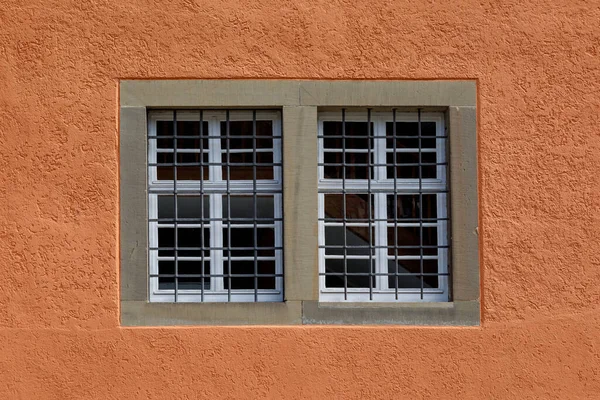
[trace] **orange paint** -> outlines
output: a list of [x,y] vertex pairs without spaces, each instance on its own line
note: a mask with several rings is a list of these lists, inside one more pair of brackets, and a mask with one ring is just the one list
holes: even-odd
[[[527,399],[595,399],[600,397],[600,82],[600,11],[597,2],[555,0],[547,2],[484,1],[434,2],[401,1],[194,1],[7,1],[0,8],[0,235],[2,282],[0,286],[0,399],[15,399],[354,398]],[[436,79],[478,79],[483,323],[482,328],[338,327],[123,328],[119,327],[118,225],[118,80],[122,78],[176,78]]]

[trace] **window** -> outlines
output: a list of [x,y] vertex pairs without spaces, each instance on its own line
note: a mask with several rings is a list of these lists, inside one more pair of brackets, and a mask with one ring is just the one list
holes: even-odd
[[319,113],[319,243],[320,301],[448,301],[448,239],[446,137],[443,112],[399,112],[395,110],[342,110]]
[[283,301],[282,192],[281,165],[281,120],[279,111],[191,110],[168,110],[164,111],[150,111],[148,121],[148,180],[150,300],[172,302],[238,302]]
[[478,325],[480,321],[479,241],[478,229],[476,81],[457,81],[161,80],[120,80],[119,148],[120,154],[120,318],[123,326],[351,324]]

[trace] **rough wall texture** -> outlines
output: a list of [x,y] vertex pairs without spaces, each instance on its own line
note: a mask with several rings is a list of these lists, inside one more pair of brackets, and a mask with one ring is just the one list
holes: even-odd
[[[0,172],[0,271],[0,399],[245,398],[599,398],[600,388],[600,91],[600,4],[596,1],[371,1],[177,0],[165,1],[2,1],[0,9]],[[480,199],[483,320],[482,328],[353,328],[349,327],[124,329],[119,327],[118,277],[118,79],[123,78],[176,78],[438,79],[478,79],[479,98]]]

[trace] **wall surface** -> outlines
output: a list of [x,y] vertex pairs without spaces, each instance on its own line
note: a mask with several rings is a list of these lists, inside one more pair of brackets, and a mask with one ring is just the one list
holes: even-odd
[[[0,6],[0,255],[0,399],[340,398],[595,399],[600,396],[600,6],[599,0],[505,1],[314,0],[282,1],[214,0],[130,1],[1,1]],[[118,81],[126,78],[472,79],[478,80],[482,324],[480,328],[336,327],[120,328],[119,323]]]

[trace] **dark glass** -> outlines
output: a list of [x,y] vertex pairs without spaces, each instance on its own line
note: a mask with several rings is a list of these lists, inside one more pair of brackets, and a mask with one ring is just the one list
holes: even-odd
[[[178,260],[178,290],[194,289],[197,290],[201,289],[202,283],[202,277],[186,277],[185,275],[202,275],[202,261],[184,261]],[[175,261],[159,261],[159,274],[174,275],[175,273]],[[175,277],[163,277],[159,276],[159,289],[163,290],[170,289],[174,289],[175,285]],[[210,290],[210,261],[204,261],[204,290]]]
[[[177,200],[178,218],[193,218],[197,221],[179,221],[178,224],[197,224],[201,222],[201,215],[202,209],[201,196],[188,196],[178,195]],[[174,219],[174,204],[173,195],[158,195],[158,216],[159,220],[164,219]],[[204,218],[208,219],[210,215],[210,204],[208,196],[204,196]]]
[[[204,180],[208,180],[209,176],[209,158],[207,153],[202,153],[204,166],[200,165],[201,158],[201,153],[177,153],[177,180],[200,180],[201,172],[202,171]],[[174,166],[157,166],[157,180],[174,180]],[[157,163],[162,164],[173,164],[173,153],[157,153]],[[187,166],[186,164],[191,164]]]
[[[409,273],[415,275],[398,275],[398,288],[420,288],[421,286],[420,266],[421,260],[399,260],[397,266],[394,259],[388,261],[388,282],[389,288],[394,289],[396,286],[396,278],[395,274],[397,269],[398,273]],[[423,274],[438,274],[438,260],[423,260]],[[434,275],[423,275],[423,288],[439,288],[438,276]]]
[[[346,259],[346,272],[352,274],[363,274],[361,275],[347,275],[347,288],[367,288],[371,287],[376,288],[376,277],[369,275],[369,259]],[[325,280],[326,287],[333,288],[344,288],[344,259],[325,259]],[[371,260],[371,271],[374,272],[374,260]]]
[[[238,261],[231,261],[231,278],[228,277],[229,271],[229,261],[223,262],[223,270],[225,275],[224,280],[224,287],[227,291],[231,286],[231,290],[240,289],[255,289],[255,280],[254,276],[242,277],[234,275],[254,275],[255,271],[255,264],[253,260],[242,260]],[[256,266],[257,276],[257,289],[275,289],[275,261],[267,260],[258,260]],[[271,276],[259,276],[261,275],[273,275]]]
[[[227,175],[228,171],[227,165],[227,153],[222,153],[222,175],[224,179],[239,180],[253,180],[254,169],[253,165],[254,159],[254,152],[246,152],[244,153],[229,153],[229,160],[230,164],[229,169],[229,176]],[[256,179],[261,180],[269,179],[270,180],[274,179],[273,164],[273,152],[256,152]],[[250,164],[248,165],[230,165],[236,163]]]
[[[371,179],[373,176],[373,168],[368,166],[369,162],[368,153],[346,153],[345,158],[347,164],[359,164],[357,165],[345,166],[346,172],[345,179],[367,179],[369,171],[371,171]],[[324,165],[324,174],[326,179],[341,179],[343,178],[341,165]],[[342,164],[343,154],[340,153],[324,152],[324,164]]]
[[[375,232],[374,228],[371,228],[371,235],[369,238],[369,232],[368,227],[346,227],[346,255],[369,255],[369,249],[374,256],[374,249],[370,247],[375,244]],[[326,247],[325,251],[327,255],[342,255],[344,254],[342,246],[344,246],[344,228],[341,226],[325,226],[325,240],[326,246],[336,246],[334,247]]]
[[[418,149],[419,147],[418,130],[418,122],[396,122],[396,148],[411,148]],[[421,122],[421,148],[436,148],[436,122]],[[394,141],[393,122],[386,122],[387,149],[393,149],[394,145]]]
[[[221,121],[221,145],[223,150],[227,149],[229,143],[229,149],[244,149],[253,150],[253,121],[229,121],[229,142],[227,140],[227,121]],[[257,148],[273,148],[273,125],[271,120],[263,120],[261,121],[256,121],[256,136],[261,138],[257,140]]]
[[[413,153],[396,153],[396,164],[413,164],[411,165],[397,165],[396,168],[397,173],[396,178],[401,179],[419,179],[419,165],[419,152]],[[437,165],[421,165],[421,179],[435,179],[437,176]],[[387,176],[390,180],[394,178],[394,153],[387,153],[386,159],[387,167]],[[421,153],[421,164],[436,164],[436,153]]]
[[[203,120],[203,128],[202,137],[204,138],[202,144],[200,142],[200,125],[199,121],[177,121],[177,149],[201,149],[201,144],[203,149],[208,149],[208,122]],[[157,147],[160,149],[173,149],[174,141],[173,121],[157,121]],[[187,138],[178,138],[181,136],[185,136]],[[161,136],[165,136],[165,138],[161,138]]]
[[[248,219],[250,224],[254,217],[254,196],[245,196],[231,195],[230,198],[231,217]],[[256,197],[257,203],[256,207],[257,211],[257,218],[274,218],[274,198],[271,194],[270,196],[261,195]],[[222,202],[223,218],[228,218],[228,210],[227,197],[223,195]],[[260,221],[261,224],[269,221]],[[238,223],[237,221],[233,223]]]
[[409,246],[412,248],[398,248],[398,256],[411,255],[420,255],[420,246],[429,246],[424,248],[423,249],[423,255],[437,255],[437,227],[423,227],[423,242],[421,245],[420,234],[420,227],[397,227],[396,235],[394,232],[396,228],[388,226],[387,230],[388,240],[388,255],[394,255],[394,250],[395,240],[397,239],[398,246]]
[[[177,254],[180,257],[202,257],[202,236],[201,228],[193,228],[179,227],[178,225],[178,248],[190,248],[194,247],[198,250],[179,250]],[[163,248],[173,248],[175,243],[174,228],[158,228],[158,245],[159,247],[158,256],[174,256],[175,254],[174,250],[160,249]],[[204,229],[204,257],[206,258],[210,257],[210,229],[206,226]]]
[[[367,221],[369,218],[374,219],[374,199],[371,200],[371,213],[369,216],[369,202],[367,194],[355,193],[346,193],[346,212],[345,217],[347,221],[358,220],[362,220]],[[340,220],[344,218],[343,211],[343,194],[325,194],[325,218]]]
[[[240,228],[236,227],[232,228],[224,227],[223,232],[223,247],[226,248],[229,246],[229,234],[231,234],[231,249],[235,251],[235,248],[254,248],[254,227],[250,226],[247,228]],[[257,234],[257,248],[262,248],[266,247],[271,248],[275,246],[275,232],[274,228],[256,228]],[[254,250],[240,250],[236,252],[238,256],[254,256]],[[224,257],[228,257],[229,253],[226,249],[224,252]]]
[[[418,219],[421,217],[420,206],[420,197],[418,194],[396,195],[387,195],[387,217],[392,223],[395,218],[399,220],[406,219]],[[437,199],[435,194],[422,194],[423,206],[422,215],[423,219],[432,219],[437,218]],[[397,197],[397,204],[395,202]]]
[[[369,145],[368,136],[369,138],[368,126],[368,122],[345,122],[345,139],[336,136],[342,136],[342,121],[324,121],[323,124],[324,148],[329,149],[342,149],[343,145],[347,149],[368,149]],[[372,137],[370,143],[370,148],[374,148],[374,142]],[[371,137],[373,132],[373,125],[371,122]],[[335,136],[331,138],[327,136]]]

